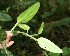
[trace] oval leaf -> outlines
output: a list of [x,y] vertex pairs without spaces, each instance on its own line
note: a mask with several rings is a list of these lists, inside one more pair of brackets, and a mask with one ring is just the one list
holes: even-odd
[[0,29],[0,41],[4,40],[2,39],[6,37],[6,32]]
[[24,24],[18,24],[19,27],[25,30],[29,30],[30,28],[28,25]]
[[43,21],[38,32],[38,34],[41,34],[43,30],[44,24],[44,23]]
[[23,12],[17,17],[17,22],[20,23],[25,23],[31,20],[33,17],[37,12],[40,6],[40,3],[38,2],[36,3]]
[[45,38],[41,37],[42,38],[38,38],[37,40],[40,47],[48,51],[55,53],[62,53],[63,51],[57,46],[52,42],[49,40]]
[[11,21],[12,19],[10,16],[4,13],[0,12],[0,20],[3,21]]

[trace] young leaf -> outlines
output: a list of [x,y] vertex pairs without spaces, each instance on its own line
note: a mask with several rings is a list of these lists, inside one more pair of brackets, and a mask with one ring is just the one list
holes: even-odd
[[17,23],[25,23],[31,20],[33,17],[37,12],[40,6],[40,3],[38,2],[36,3],[23,12],[17,17]]
[[24,24],[18,24],[19,27],[25,30],[29,30],[30,28],[28,25]]
[[41,37],[37,39],[39,46],[44,49],[51,52],[56,53],[62,53],[63,51],[57,46],[52,42],[49,40],[45,38]]
[[10,16],[4,13],[0,12],[0,20],[3,21],[11,21],[12,19]]
[[38,32],[38,34],[41,34],[43,30],[44,24],[44,23],[43,21]]

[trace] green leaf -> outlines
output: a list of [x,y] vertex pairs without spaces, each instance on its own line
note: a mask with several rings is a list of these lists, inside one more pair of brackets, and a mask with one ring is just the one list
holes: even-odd
[[0,43],[3,39],[4,38],[6,37],[6,32],[0,29]]
[[50,52],[49,55],[52,56],[60,56],[60,54],[58,53],[54,53]]
[[2,28],[0,25],[0,30]]
[[49,40],[45,38],[41,37],[37,39],[39,46],[44,49],[51,52],[56,53],[62,53],[63,52],[59,47]]
[[56,21],[50,24],[52,24],[55,26],[58,26],[68,24],[70,21],[70,17],[67,17],[61,20]]
[[65,47],[62,49],[63,51],[62,55],[65,56],[69,55],[70,53],[70,48],[66,47]]
[[40,6],[40,3],[38,2],[36,3],[23,12],[17,17],[17,22],[20,23],[25,23],[31,20],[33,17],[37,12]]
[[4,13],[0,12],[0,20],[3,21],[11,21],[12,19],[10,16]]
[[7,51],[9,56],[14,56],[8,49]]
[[43,30],[44,24],[44,23],[43,21],[38,32],[38,34],[41,34]]
[[[9,55],[10,56],[14,56],[9,50],[6,49],[6,52],[8,53],[6,54],[4,49],[0,50],[0,56],[8,56]],[[7,54],[9,54],[7,55]]]
[[45,19],[52,15],[52,13],[48,12],[44,12],[44,14],[42,14],[42,18],[46,18]]
[[24,24],[18,24],[19,27],[25,30],[29,30],[30,28],[28,25]]
[[26,50],[23,50],[22,52],[22,56],[26,56],[25,53],[26,55]]
[[17,22],[13,28],[11,29],[11,33],[16,27],[16,25],[17,27],[19,23],[25,23],[31,20],[33,17],[37,12],[40,6],[40,3],[38,2],[36,3],[23,12],[17,17]]

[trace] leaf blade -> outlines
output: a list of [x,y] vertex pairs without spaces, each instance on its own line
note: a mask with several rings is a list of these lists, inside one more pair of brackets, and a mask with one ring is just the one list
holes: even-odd
[[25,30],[29,30],[30,28],[28,25],[24,24],[18,24],[19,27]]
[[62,53],[63,51],[57,46],[52,42],[49,40],[45,38],[41,37],[42,38],[38,38],[37,40],[40,47],[48,51],[55,53]]
[[9,15],[4,13],[0,12],[0,20],[3,21],[11,21],[12,19]]
[[38,34],[41,34],[43,30],[44,24],[44,23],[43,21],[39,29]]
[[40,3],[38,2],[36,3],[23,12],[17,17],[17,22],[21,23],[25,23],[32,19],[33,17],[37,12],[40,6]]

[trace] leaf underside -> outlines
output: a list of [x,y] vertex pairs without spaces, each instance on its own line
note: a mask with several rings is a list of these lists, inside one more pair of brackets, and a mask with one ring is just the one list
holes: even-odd
[[63,51],[57,46],[52,42],[49,40],[45,38],[42,37],[37,39],[38,41],[39,46],[44,49],[51,52],[56,53],[62,53]]

